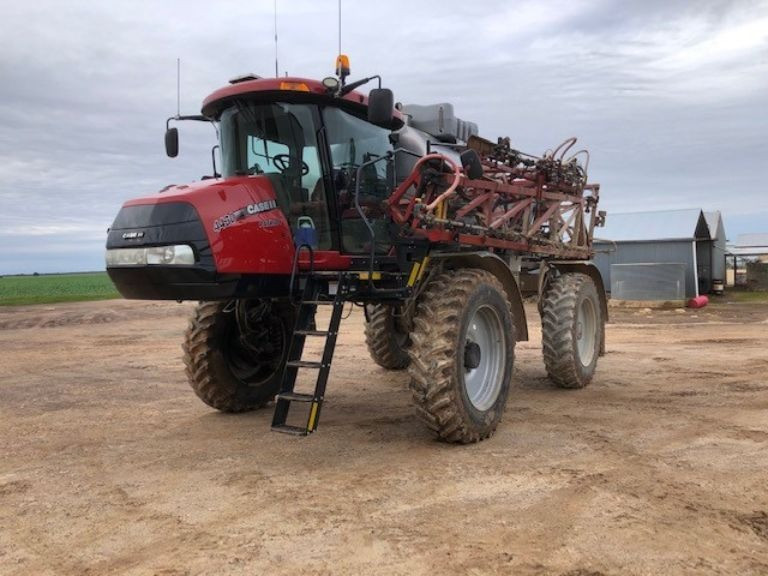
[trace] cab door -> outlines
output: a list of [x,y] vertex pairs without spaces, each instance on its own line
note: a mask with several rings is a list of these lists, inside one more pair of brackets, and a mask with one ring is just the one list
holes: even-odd
[[[383,254],[390,250],[391,244],[388,215],[383,204],[392,192],[391,163],[383,157],[394,148],[389,140],[390,131],[372,124],[339,108],[327,107],[322,113],[329,148],[336,207],[340,225],[341,252],[349,254],[369,254],[373,245],[376,253]],[[359,211],[355,204],[355,192],[359,178]],[[367,163],[378,158],[383,159],[371,164]]]

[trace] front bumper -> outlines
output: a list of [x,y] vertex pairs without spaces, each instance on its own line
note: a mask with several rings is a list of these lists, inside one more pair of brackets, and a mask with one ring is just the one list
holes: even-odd
[[249,275],[222,275],[196,267],[158,266],[124,266],[107,268],[108,275],[123,297],[130,299],[159,300],[222,300],[236,298],[281,297],[288,293],[289,278],[285,276]]

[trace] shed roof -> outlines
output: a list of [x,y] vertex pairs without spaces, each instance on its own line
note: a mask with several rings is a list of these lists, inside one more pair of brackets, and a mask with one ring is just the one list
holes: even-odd
[[701,209],[684,209],[680,210],[656,211],[645,212],[608,214],[605,227],[596,231],[596,241],[632,242],[707,239],[711,239],[710,229]]
[[[720,211],[704,211],[703,213],[709,230],[710,236],[712,240],[725,240],[725,238],[720,238],[718,234],[721,228],[722,223],[722,219]],[[724,228],[722,228],[723,232],[724,234]]]
[[738,235],[735,247],[742,248],[768,248],[768,233],[752,233],[750,234],[744,234]]
[[728,252],[733,255],[742,256],[755,256],[768,254],[768,233],[753,233],[739,235],[735,244],[729,248]]

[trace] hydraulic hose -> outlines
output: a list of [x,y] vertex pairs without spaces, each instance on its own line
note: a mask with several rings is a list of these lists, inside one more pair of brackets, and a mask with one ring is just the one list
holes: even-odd
[[442,202],[451,196],[452,196],[458,186],[460,180],[461,174],[459,166],[449,158],[443,155],[435,153],[424,156],[418,161],[414,167],[415,170],[424,163],[430,160],[438,159],[444,162],[452,169],[454,176],[453,181],[447,190],[438,196],[438,197],[425,207],[428,212],[433,212],[436,207]]

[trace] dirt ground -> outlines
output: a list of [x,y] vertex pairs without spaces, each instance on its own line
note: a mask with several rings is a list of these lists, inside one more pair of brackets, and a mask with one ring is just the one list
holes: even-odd
[[270,409],[236,416],[219,414],[203,405],[187,387],[180,357],[180,344],[191,304],[109,301],[0,310],[0,575],[200,574],[351,574],[535,574],[581,576],[643,574],[768,574],[768,305],[720,303],[698,311],[615,310],[607,330],[608,350],[590,387],[576,391],[556,390],[546,379],[540,351],[540,331],[535,307],[528,308],[532,340],[518,344],[513,393],[496,436],[475,446],[451,446],[436,442],[412,414],[406,374],[381,370],[367,358],[360,312],[345,320],[318,434],[303,439],[269,432]]

